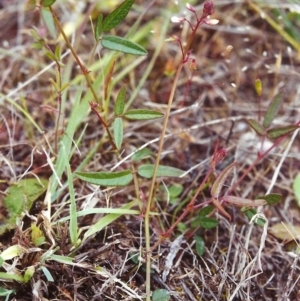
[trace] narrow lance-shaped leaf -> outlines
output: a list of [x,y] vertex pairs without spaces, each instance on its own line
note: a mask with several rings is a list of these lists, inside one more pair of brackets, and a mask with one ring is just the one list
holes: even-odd
[[[49,9],[45,7],[44,6],[41,10],[41,15],[44,22],[52,38],[55,40],[57,39],[56,28],[55,23],[53,19],[53,17]],[[52,4],[48,5],[49,6]],[[53,2],[55,2],[54,0]]]
[[280,127],[274,128],[267,131],[267,137],[270,139],[276,139],[285,135],[291,133],[300,127],[297,125],[290,125],[292,126]]
[[271,124],[275,118],[280,108],[281,103],[283,94],[281,93],[280,93],[276,95],[271,103],[268,108],[263,122],[263,126],[266,128],[268,128]]
[[[157,172],[157,176],[162,177],[180,177],[183,173],[184,175],[184,171],[181,170],[173,167],[160,165],[159,164]],[[154,173],[154,165],[152,164],[146,164],[138,167],[138,174],[143,177],[148,178],[152,178]]]
[[78,177],[79,178],[87,182],[98,185],[105,186],[125,186],[129,184],[132,180],[132,174],[130,170],[123,170],[125,171],[115,172],[77,172],[75,173]]
[[9,281],[13,280],[19,282],[23,282],[23,277],[17,274],[10,274],[6,272],[0,272],[0,279],[4,280]]
[[55,55],[52,51],[46,51],[45,54],[49,59],[53,61],[57,61],[57,59]]
[[47,281],[52,282],[54,282],[54,279],[49,270],[44,266],[41,267],[41,268],[47,280]]
[[220,192],[224,183],[228,176],[228,175],[233,169],[236,164],[236,162],[233,162],[233,163],[226,167],[217,178],[212,186],[211,191],[211,196],[216,199],[218,199]]
[[124,115],[127,119],[134,120],[147,120],[159,118],[163,117],[164,115],[163,113],[151,110],[143,109],[134,109],[126,112]]
[[[101,231],[103,229],[108,225],[110,224],[122,215],[124,214],[122,213],[110,213],[103,217],[95,224],[90,226],[88,231],[85,234],[83,238],[83,242],[84,241],[89,237],[97,232]],[[136,205],[136,201],[131,201],[133,202],[127,203],[119,209],[125,209],[123,210],[129,209],[135,205]]]
[[231,203],[238,206],[243,207],[257,207],[262,206],[267,204],[267,201],[264,199],[260,199],[260,198],[255,200],[247,199],[230,195],[227,195],[222,198],[225,202]]
[[117,97],[114,109],[115,115],[118,116],[123,114],[125,105],[126,90],[126,86],[124,85],[119,92]]
[[265,130],[263,126],[259,124],[256,120],[252,119],[248,119],[247,121],[248,123],[255,132],[259,135],[263,136],[265,134]]
[[104,19],[102,26],[104,32],[105,32],[109,31],[117,26],[120,22],[124,20],[131,8],[135,0],[127,0],[122,3]]
[[59,61],[61,58],[61,50],[60,45],[57,45],[55,49],[55,56],[57,61]]
[[117,117],[114,122],[113,128],[114,130],[114,138],[117,149],[119,150],[121,147],[123,139],[123,123],[122,118],[118,117]]
[[113,36],[107,35],[102,38],[101,43],[103,47],[112,50],[119,51],[125,53],[136,55],[147,55],[147,51],[143,47],[136,43],[130,41],[124,38]]
[[95,29],[95,34],[94,32],[95,38],[95,39],[97,42],[102,32],[103,24],[102,25],[103,15],[101,14],[99,14],[97,18]]

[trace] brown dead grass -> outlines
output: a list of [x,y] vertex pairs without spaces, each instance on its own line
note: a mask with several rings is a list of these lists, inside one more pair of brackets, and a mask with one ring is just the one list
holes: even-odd
[[[255,158],[259,141],[245,122],[245,118],[258,118],[265,110],[278,88],[284,86],[284,102],[276,122],[279,126],[299,122],[299,86],[300,64],[295,51],[263,20],[242,1],[230,4],[215,0],[215,18],[220,20],[219,25],[212,27],[205,26],[200,29],[192,46],[198,68],[189,84],[190,69],[186,68],[182,73],[167,133],[172,135],[165,142],[165,153],[162,160],[165,164],[186,170],[196,166],[189,178],[179,180],[185,191],[176,205],[167,204],[165,193],[157,193],[157,210],[161,216],[152,219],[152,245],[156,242],[160,234],[170,226],[175,209],[199,184],[206,172],[217,138],[228,150],[228,162],[218,167],[215,177],[229,162],[238,161],[238,168],[229,187]],[[194,241],[183,239],[172,264],[172,269],[164,282],[162,276],[172,243],[180,233],[175,233],[160,245],[153,255],[153,267],[152,290],[159,288],[167,289],[175,300],[298,300],[300,292],[298,258],[291,251],[296,247],[292,242],[286,244],[260,227],[250,224],[238,208],[229,205],[226,209],[232,217],[231,223],[218,214],[219,224],[217,229],[197,232],[205,239],[206,251],[202,258],[197,255]],[[73,256],[78,263],[75,267],[47,261],[46,266],[54,277],[54,282],[48,282],[40,270],[28,284],[0,281],[0,286],[18,291],[11,300],[138,300],[145,292],[145,274],[142,261],[139,265],[132,259],[144,246],[142,218],[124,216],[88,241],[72,254],[66,225],[59,225],[53,229],[57,245],[60,249],[57,254]],[[24,12],[21,4],[17,5],[18,1],[2,1],[3,7],[0,12],[1,70],[0,89],[3,94],[8,95],[21,84],[32,78],[49,63],[42,52],[32,47],[33,41],[29,31],[32,26],[42,27],[38,13]],[[262,212],[268,220],[269,229],[274,225],[282,222],[296,226],[300,224],[299,215],[291,187],[293,179],[299,171],[299,151],[300,143],[298,135],[280,167],[280,161],[290,139],[284,141],[248,175],[235,191],[237,195],[252,199],[267,192],[272,185],[272,192],[283,194],[283,200],[279,205],[264,208]],[[0,145],[1,165],[0,200],[4,196],[8,183],[17,179],[30,164],[33,148],[45,143],[43,138],[31,129],[22,115],[1,99]],[[48,80],[49,75],[53,76],[55,68],[51,67],[47,73],[40,76],[11,96],[19,103],[24,96],[27,107],[33,118],[44,130],[49,143],[53,147],[56,115],[45,106],[57,107]],[[178,59],[179,52],[176,43],[166,43],[150,76],[132,107],[144,106],[165,108],[173,78],[162,75],[166,68],[172,68],[171,62]],[[125,204],[134,194],[134,187],[128,187],[107,192],[100,190],[96,192],[95,187],[81,182],[75,182],[79,208],[83,207],[85,197],[95,193],[96,207],[106,207],[106,198],[110,199],[115,207]],[[124,143],[124,157],[143,144],[158,137],[163,123],[159,122],[128,123]],[[108,145],[102,145],[85,170],[97,170],[112,166],[118,161]],[[87,131],[80,148],[83,158],[103,133],[97,119],[91,114],[89,118]],[[0,239],[2,251],[15,242],[33,248],[25,229],[18,229],[13,233],[8,233]],[[132,89],[139,81],[155,48],[155,40],[150,36],[147,46],[150,56],[123,81]],[[77,50],[83,60],[90,47],[91,32],[89,25],[81,30],[87,35],[78,37]],[[42,176],[50,176],[52,171],[48,167],[40,168],[46,161],[45,156],[34,153],[32,170]],[[21,259],[17,266],[22,270],[31,265],[39,266],[39,254]],[[254,90],[254,83],[257,78],[263,79],[263,94],[260,106]],[[154,13],[159,13],[164,4],[157,2],[144,16],[143,22],[147,22]],[[169,35],[175,34],[185,40],[187,31],[170,23]],[[98,216],[79,219],[79,227],[87,227],[97,220]],[[69,12],[58,9],[63,24],[74,7],[67,5]],[[144,181],[139,188],[147,195],[150,182]],[[189,228],[196,212],[187,217],[183,222]],[[138,14],[133,12],[126,21],[126,25],[133,23]],[[105,273],[94,273],[94,264],[105,268]],[[81,159],[74,155],[72,169],[77,167]],[[38,216],[41,209],[37,204],[31,214]],[[282,53],[282,62],[276,66],[276,55]],[[208,195],[205,190],[197,202],[202,202]],[[274,185],[270,182],[277,171],[279,172]],[[153,151],[157,151],[157,143],[149,145]],[[61,203],[55,202],[52,209],[57,210]],[[138,1],[141,10],[144,1]],[[166,186],[172,181],[165,179]],[[232,51],[227,50],[229,45],[233,47]],[[62,211],[61,217],[69,213]],[[5,208],[0,211],[5,215]]]

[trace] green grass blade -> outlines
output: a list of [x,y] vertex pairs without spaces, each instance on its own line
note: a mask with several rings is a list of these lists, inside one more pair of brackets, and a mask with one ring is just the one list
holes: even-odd
[[65,161],[65,166],[67,173],[67,178],[69,191],[70,199],[70,216],[69,233],[71,241],[74,247],[75,245],[76,247],[78,236],[77,213],[76,208],[75,194],[74,190],[73,181],[73,176],[70,168],[68,155],[65,151],[65,147],[62,144],[61,148]]
[[[122,215],[123,214],[110,214],[100,219],[100,221],[90,227],[90,229],[86,232],[84,236],[83,241],[87,239],[87,238],[100,231],[104,228],[110,224]],[[137,202],[136,200],[133,201],[121,207],[121,209],[129,209],[138,203]]]

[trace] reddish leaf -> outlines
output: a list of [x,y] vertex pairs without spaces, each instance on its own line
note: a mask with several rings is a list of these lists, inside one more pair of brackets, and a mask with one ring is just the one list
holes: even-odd
[[267,204],[267,201],[264,199],[258,199],[254,200],[248,199],[243,198],[229,195],[228,195],[221,198],[225,201],[241,207],[255,207],[262,206]]

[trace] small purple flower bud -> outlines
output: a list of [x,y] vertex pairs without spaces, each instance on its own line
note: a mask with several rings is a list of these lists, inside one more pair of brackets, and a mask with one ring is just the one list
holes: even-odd
[[208,1],[204,3],[203,12],[203,16],[208,16],[213,14],[214,12],[214,5],[212,1]]

